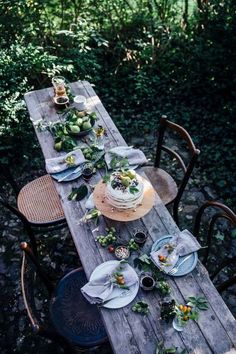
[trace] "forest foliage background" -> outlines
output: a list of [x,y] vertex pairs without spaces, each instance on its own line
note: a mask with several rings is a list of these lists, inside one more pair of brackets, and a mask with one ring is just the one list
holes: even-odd
[[14,147],[14,156],[7,154],[3,155],[5,160],[9,158],[23,168],[37,164],[38,148],[23,99],[23,94],[30,90],[50,86],[52,76],[60,73],[70,81],[86,79],[95,85],[95,89],[123,135],[128,141],[132,135],[141,136],[152,133],[157,127],[157,123],[161,115],[165,114],[172,120],[184,126],[190,133],[201,152],[200,164],[202,181],[217,189],[218,196],[231,207],[235,201],[236,184],[235,160],[236,150],[235,140],[236,94],[236,4],[233,0],[0,0],[0,95],[0,149],[5,152],[8,145]]

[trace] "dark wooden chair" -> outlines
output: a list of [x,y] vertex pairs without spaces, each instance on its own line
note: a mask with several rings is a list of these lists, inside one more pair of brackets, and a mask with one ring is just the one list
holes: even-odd
[[22,222],[30,238],[31,244],[35,253],[37,253],[36,241],[33,230],[35,228],[49,227],[64,224],[66,224],[65,216],[61,204],[59,196],[56,190],[50,175],[44,175],[30,182],[20,189],[13,178],[10,170],[7,165],[0,163],[0,172],[6,182],[10,184],[17,196],[16,207],[10,204],[7,199],[4,192],[1,192],[0,197],[0,204],[15,214]]
[[[160,120],[160,125],[155,159],[154,166],[147,166],[143,168],[147,176],[150,180],[164,204],[169,205],[173,203],[173,216],[176,223],[179,224],[178,215],[178,209],[180,201],[186,186],[188,182],[199,154],[200,154],[200,150],[196,149],[196,148],[190,136],[186,130],[182,127],[168,120],[166,116],[162,116]],[[190,159],[187,165],[187,167],[181,156],[177,152],[170,148],[164,145],[164,138],[165,134],[168,129],[177,133],[187,144],[190,155]],[[178,186],[172,176],[164,170],[160,168],[161,155],[162,151],[168,153],[171,157],[176,159],[184,174],[182,180]]]
[[[97,306],[91,304],[85,299],[80,290],[87,281],[86,276],[82,268],[75,269],[67,274],[56,284],[52,282],[48,275],[39,263],[33,252],[27,243],[23,242],[21,246],[23,253],[21,272],[21,284],[24,303],[33,331],[37,334],[55,341],[63,348],[66,354],[74,353],[76,348],[85,351],[88,349],[98,349],[103,343],[107,342],[107,335],[101,318]],[[34,290],[40,279],[46,289],[50,299],[48,311],[49,314],[47,324],[43,323],[35,306],[35,299]]]
[[[232,226],[236,227],[236,214],[229,208],[223,204],[215,201],[206,201],[200,208],[197,213],[194,226],[194,230],[193,233],[199,241],[200,235],[200,231],[202,223],[202,218],[206,209],[213,208],[218,210],[209,218],[208,229],[207,227],[206,246],[205,253],[202,262],[206,265],[208,260],[211,248],[212,242],[213,237],[216,224],[219,219],[225,219],[229,221]],[[215,266],[215,270],[210,276],[213,281],[219,273],[226,267],[232,265],[236,265],[236,256],[229,258],[224,260],[219,264]],[[221,292],[228,288],[230,286],[236,283],[236,277],[235,275],[217,286],[218,291]]]

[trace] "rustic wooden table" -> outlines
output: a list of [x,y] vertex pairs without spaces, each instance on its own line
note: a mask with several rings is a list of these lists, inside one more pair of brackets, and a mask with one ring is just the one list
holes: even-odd
[[[209,310],[201,313],[198,322],[190,321],[182,333],[174,330],[171,323],[167,324],[160,320],[160,296],[155,292],[145,293],[140,289],[136,298],[132,303],[125,307],[117,310],[101,309],[103,319],[114,353],[121,354],[154,354],[158,342],[164,340],[166,346],[171,347],[175,346],[184,349],[191,353],[201,354],[214,353],[236,353],[236,325],[236,321],[212,283],[205,268],[198,262],[197,267],[189,274],[183,277],[167,278],[172,288],[172,295],[180,303],[184,303],[189,296],[205,295],[210,305]],[[73,239],[88,279],[94,269],[101,263],[115,258],[107,250],[101,247],[95,240],[94,224],[90,223],[86,224],[78,224],[79,220],[85,213],[84,201],[78,202],[72,202],[67,199],[72,187],[79,185],[84,182],[80,179],[70,183],[55,183]],[[135,228],[142,228],[148,231],[148,238],[143,250],[144,254],[150,252],[153,242],[165,235],[175,233],[178,229],[172,218],[157,194],[155,205],[149,213],[140,220],[126,223],[113,222],[103,217],[99,226],[99,233],[103,234],[105,227],[112,225],[116,227],[123,239],[129,239]],[[99,118],[98,123],[107,129],[108,137],[105,148],[126,144],[124,140],[90,84],[86,82],[76,82],[71,84],[72,93],[76,95],[81,94],[87,97],[89,110],[96,111]],[[25,99],[31,119],[35,121],[41,118],[45,121],[54,121],[60,119],[52,103],[53,89],[49,88],[26,93]],[[53,136],[47,131],[35,130],[45,158],[57,157],[58,153],[54,150]],[[149,304],[150,312],[149,316],[142,316],[134,313],[131,308],[134,303],[141,299]],[[90,184],[95,184],[102,178],[98,172],[91,180]],[[133,264],[133,257],[128,261]]]

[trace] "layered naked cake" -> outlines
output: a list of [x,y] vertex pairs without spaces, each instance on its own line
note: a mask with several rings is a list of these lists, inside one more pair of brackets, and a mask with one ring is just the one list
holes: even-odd
[[120,171],[116,171],[111,174],[109,182],[107,184],[106,193],[106,197],[109,204],[113,207],[120,209],[129,209],[137,207],[142,201],[144,192],[144,188],[141,176],[137,174],[132,170],[124,170]]

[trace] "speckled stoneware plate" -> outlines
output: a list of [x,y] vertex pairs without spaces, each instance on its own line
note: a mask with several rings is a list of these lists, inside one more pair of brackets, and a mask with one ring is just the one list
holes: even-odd
[[[198,259],[198,255],[197,252],[193,252],[191,257],[185,262],[181,265],[180,266],[177,272],[173,275],[171,276],[181,276],[185,275],[189,273],[196,267]],[[152,247],[152,251],[156,251],[159,249],[165,244],[171,241],[171,240],[173,236],[169,235],[167,235],[163,237],[155,242]],[[178,268],[178,264],[185,258],[189,256],[187,254],[186,256],[180,257],[179,258],[175,266],[177,266]]]
[[[74,180],[81,176],[82,174],[83,165],[81,165],[81,169],[79,169],[76,173],[72,173],[78,166],[74,167],[65,170],[61,172],[51,174],[52,178],[53,178],[58,181],[60,181],[64,176],[68,175],[68,176],[67,178],[60,182],[69,182]],[[70,175],[67,174],[71,173]]]
[[[115,309],[121,308],[128,305],[129,303],[133,301],[137,294],[139,289],[139,278],[137,274],[133,268],[128,264],[127,263],[127,267],[128,267],[130,272],[134,273],[137,279],[137,282],[133,285],[130,288],[127,292],[127,295],[123,296],[124,290],[117,287],[114,287],[113,291],[112,292],[106,300],[106,301],[102,306],[106,308]],[[100,276],[104,274],[109,274],[110,269],[114,267],[114,265],[118,265],[121,261],[112,260],[108,261],[101,264],[97,267],[95,269],[92,273],[90,279],[90,281],[97,277],[95,276]],[[110,302],[109,298],[111,298]]]

